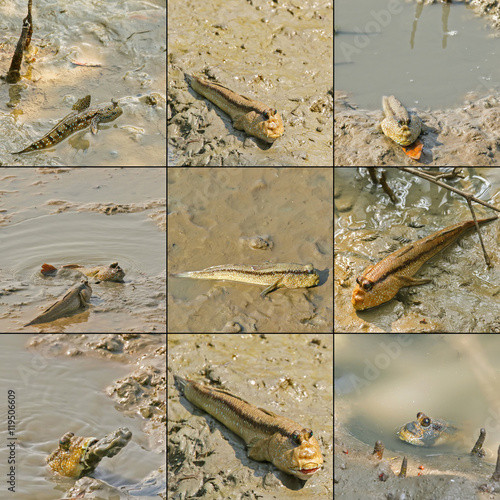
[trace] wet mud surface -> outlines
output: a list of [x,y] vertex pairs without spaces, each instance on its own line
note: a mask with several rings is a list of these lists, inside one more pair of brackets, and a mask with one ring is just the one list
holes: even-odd
[[[169,499],[183,499],[201,497],[209,499],[222,498],[270,498],[281,499],[310,498],[325,499],[332,498],[332,388],[331,384],[333,336],[326,334],[310,335],[198,335],[186,336],[169,334],[168,382],[169,390],[168,449]],[[254,461],[248,458],[244,441],[211,416],[196,408],[180,394],[174,380],[173,373],[208,385],[214,383],[253,404],[289,418],[312,429],[320,445],[324,460],[323,468],[307,481],[302,481],[275,468],[271,463]]]
[[[207,169],[174,169],[169,175],[168,328],[168,332],[206,332],[210,331],[245,332],[333,332],[333,270],[332,169]],[[321,278],[317,287],[275,290],[264,299],[258,296],[266,287],[249,283],[181,278],[172,276],[177,273],[204,269],[211,266],[233,264],[261,265],[267,262],[307,264],[311,262]]]
[[[487,97],[467,100],[462,107],[449,110],[434,110],[410,109],[416,112],[423,122],[422,133],[420,137],[424,145],[420,163],[431,166],[448,165],[491,166],[500,164],[500,146],[498,139],[500,128],[500,93]],[[351,101],[347,93],[340,91],[335,91],[335,165],[342,166],[371,165],[379,166],[388,165],[417,165],[416,161],[406,156],[401,147],[379,131],[378,126],[384,117],[382,109],[375,111],[359,110],[356,103]]]
[[[260,1],[248,3],[237,0],[222,3],[217,0],[211,0],[193,9],[190,2],[169,4],[169,56],[168,135],[169,165],[207,166],[282,165],[304,166],[309,165],[332,166],[333,76],[333,5],[329,3],[319,4],[308,1],[281,5]],[[229,116],[189,87],[185,79],[185,73],[213,80],[239,94],[258,101],[278,110],[284,121],[285,134],[271,145],[234,128]]]
[[[134,419],[141,418],[143,431],[150,437],[147,447],[151,453],[159,456],[158,463],[162,463],[161,455],[165,453],[166,393],[165,361],[166,353],[165,336],[161,334],[126,334],[122,335],[102,334],[82,335],[60,334],[44,334],[31,337],[28,347],[48,358],[57,356],[80,357],[95,357],[112,361],[118,361],[130,365],[131,371],[130,375],[110,384],[106,390],[107,394],[115,400],[117,410]],[[166,479],[164,466],[153,470],[139,483],[131,485],[122,484],[119,488],[95,477],[84,477],[78,480],[65,480],[68,490],[65,496],[92,499],[112,498],[122,500],[130,500],[138,498],[150,499],[157,498],[166,499]],[[127,453],[127,446],[119,453]],[[53,480],[58,481],[57,475]]]

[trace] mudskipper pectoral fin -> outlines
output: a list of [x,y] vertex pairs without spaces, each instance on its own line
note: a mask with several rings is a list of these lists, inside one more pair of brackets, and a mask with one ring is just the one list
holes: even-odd
[[248,446],[247,452],[247,456],[253,460],[262,461],[271,461],[271,457],[269,457],[269,444],[270,438],[266,439],[261,439],[252,444]]
[[80,291],[80,295],[81,305],[83,307],[90,305],[90,301],[91,293],[86,289],[84,289]]
[[432,282],[432,280],[430,279],[420,279],[402,276],[397,276],[397,278],[400,284],[400,287],[404,287],[421,285],[426,284]]
[[263,298],[265,298],[265,296],[276,289],[280,288],[280,284],[282,280],[282,278],[279,278],[276,282],[272,284],[261,292],[260,296]]

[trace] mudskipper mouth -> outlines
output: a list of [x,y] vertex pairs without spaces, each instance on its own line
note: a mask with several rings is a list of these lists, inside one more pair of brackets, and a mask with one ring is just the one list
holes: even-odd
[[307,468],[298,469],[294,469],[295,474],[299,475],[310,476],[311,476],[320,470],[321,466],[314,466],[317,464],[309,464],[308,463]]

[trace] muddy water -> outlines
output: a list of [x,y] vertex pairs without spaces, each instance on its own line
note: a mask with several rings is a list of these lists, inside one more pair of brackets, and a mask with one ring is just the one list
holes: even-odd
[[357,0],[353,1],[337,1],[335,23],[338,32],[335,38],[336,90],[350,91],[354,101],[364,108],[379,109],[382,95],[394,94],[410,107],[416,106],[424,108],[443,109],[460,106],[467,93],[473,90],[480,98],[491,93],[491,82],[499,81],[500,69],[496,63],[497,44],[493,29],[489,29],[489,20],[485,17],[478,17],[473,8],[461,2],[421,6],[415,2],[389,2],[385,0]]
[[[497,361],[500,351],[500,340],[495,336],[481,335],[467,336],[453,335],[340,335],[336,335],[335,390],[339,405],[336,412],[338,418],[354,436],[364,443],[371,445],[378,439],[382,440],[388,450],[402,454],[426,456],[433,455],[464,455],[469,452],[478,436],[480,427],[486,429],[487,437],[484,447],[487,452],[486,461],[494,463],[500,439],[500,408],[495,390],[498,386]],[[414,420],[420,410],[432,418],[441,418],[454,424],[459,428],[457,440],[446,445],[429,448],[410,445],[400,440],[395,434],[397,427]]]
[[[258,496],[278,499],[315,498],[319,500],[332,498],[332,387],[331,383],[333,335],[323,334],[311,335],[193,335],[187,336],[170,334],[168,338],[169,396],[169,447],[170,453],[169,472],[172,476],[171,493],[185,492],[187,498],[194,497],[203,483],[210,487],[202,478],[206,475],[223,489],[214,498],[234,498]],[[177,374],[205,383],[214,379],[220,380],[227,389],[255,405],[280,414],[312,429],[320,444],[324,458],[324,468],[303,485],[301,481],[275,469],[271,464],[248,459],[243,441],[201,411],[196,410],[177,392],[172,374]],[[203,457],[185,450],[192,450],[193,442]],[[187,418],[187,425],[182,424]]]
[[57,266],[74,263],[88,265],[110,264],[117,261],[126,273],[125,283],[111,283],[91,284],[93,291],[90,308],[80,314],[51,323],[29,327],[34,330],[82,332],[101,331],[150,331],[153,327],[164,331],[165,317],[165,236],[165,171],[161,169],[70,169],[55,171],[34,169],[1,169],[3,217],[1,221],[0,245],[2,249],[2,308],[0,319],[1,331],[17,331],[66,293],[73,283],[67,280],[42,279],[38,273],[41,265],[47,263]]
[[[176,169],[169,172],[169,273],[198,270],[211,266],[227,264],[261,264],[267,261],[276,262],[312,263],[320,276],[319,286],[308,289],[282,289],[271,293],[267,301],[259,296],[263,286],[240,283],[185,279],[169,277],[169,332],[244,331],[275,332],[281,331],[302,332],[332,332],[332,308],[332,171],[327,169]],[[252,247],[250,238],[260,236],[270,243],[265,249]]]
[[[123,413],[116,410],[114,401],[104,393],[104,389],[116,379],[128,374],[131,369],[125,365],[108,360],[69,358],[45,358],[36,352],[24,348],[30,335],[5,335],[0,338],[0,376],[2,391],[14,390],[16,394],[16,434],[17,438],[16,463],[17,474],[16,497],[21,499],[52,500],[61,498],[63,494],[75,481],[71,479],[57,477],[46,464],[45,457],[57,448],[60,437],[66,432],[71,430],[77,435],[101,437],[120,426],[127,426],[133,433],[132,441],[115,457],[103,459],[93,476],[114,486],[131,485],[139,482],[164,461],[161,456],[147,451],[148,436],[143,433],[140,420],[126,417]],[[3,443],[7,443],[8,439],[4,404],[2,424],[0,428],[0,437]],[[7,464],[6,447],[2,446],[0,450],[0,460],[4,471]]]
[[[333,74],[333,2],[316,2],[309,0],[275,3],[260,0],[249,3],[238,0],[213,0],[197,3],[176,0],[169,2],[169,90],[171,118],[168,129],[170,160],[172,165],[223,166],[246,165],[267,166],[271,165],[332,166],[333,133],[333,106],[332,102]],[[183,72],[215,76],[219,83],[238,93],[264,103],[278,110],[284,121],[285,135],[270,146],[235,129],[229,117],[187,87]]]
[[495,3],[479,0],[472,2],[437,2],[429,6],[414,0],[390,2],[382,0],[337,1],[335,49],[336,74],[335,87],[335,165],[415,165],[415,161],[406,155],[401,148],[378,130],[382,118],[381,103],[383,95],[396,95],[404,105],[417,113],[423,122],[421,139],[423,146],[420,162],[429,166],[452,165],[500,165],[500,157],[491,145],[497,139],[500,95],[494,82],[498,81],[499,70],[496,60],[500,8]]

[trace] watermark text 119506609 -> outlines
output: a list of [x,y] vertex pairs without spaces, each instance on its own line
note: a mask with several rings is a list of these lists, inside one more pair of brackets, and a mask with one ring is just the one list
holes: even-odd
[[12,492],[16,492],[16,469],[15,465],[16,461],[16,439],[17,441],[16,432],[16,394],[14,390],[10,389],[7,392],[7,429],[8,433],[7,448],[9,449],[8,460],[8,467],[7,478],[8,490]]

